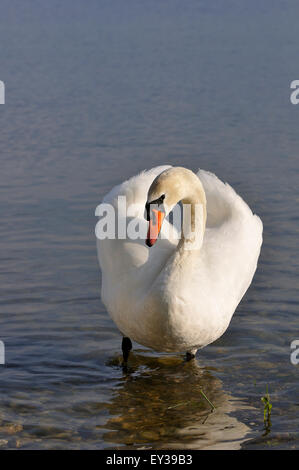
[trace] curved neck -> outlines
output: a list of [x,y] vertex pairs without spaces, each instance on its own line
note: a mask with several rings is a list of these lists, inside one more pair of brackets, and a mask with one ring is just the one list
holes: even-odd
[[199,180],[196,188],[192,187],[190,195],[186,195],[181,201],[183,206],[181,238],[177,248],[178,251],[185,250],[191,251],[192,250],[198,250],[202,247],[204,233],[205,231],[207,214],[206,209],[206,199],[204,190]]
[[197,265],[199,253],[198,253],[202,246],[206,223],[206,199],[204,191],[200,182],[195,190],[193,184],[190,189],[193,188],[192,194],[188,195],[181,199],[183,206],[183,211],[181,237],[173,256],[169,261],[168,269],[169,275],[168,285],[170,294],[175,289],[182,287],[187,284],[192,284],[192,280],[194,272],[193,268]]

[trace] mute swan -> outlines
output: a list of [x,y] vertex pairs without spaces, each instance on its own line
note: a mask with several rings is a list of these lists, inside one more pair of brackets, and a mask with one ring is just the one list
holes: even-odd
[[[253,214],[248,206],[230,186],[220,181],[214,174],[200,170],[197,175],[190,170],[181,167],[161,166],[144,172],[113,188],[105,197],[103,203],[112,205],[116,212],[118,223],[135,221],[146,234],[149,225],[147,240],[133,239],[127,236],[111,238],[97,239],[98,258],[102,273],[102,301],[123,336],[122,349],[125,363],[132,347],[130,338],[143,345],[158,351],[187,353],[187,359],[194,357],[197,350],[215,341],[226,331],[235,310],[249,286],[255,272],[262,242],[262,223],[259,217]],[[191,206],[191,229],[183,230],[178,241],[178,233],[166,218],[178,202]],[[121,206],[117,203],[120,196],[126,196],[125,204]]]

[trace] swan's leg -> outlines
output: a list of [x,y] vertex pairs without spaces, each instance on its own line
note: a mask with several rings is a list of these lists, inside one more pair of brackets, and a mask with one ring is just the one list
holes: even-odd
[[191,361],[189,360],[194,359],[197,351],[197,349],[193,349],[191,350],[186,352],[186,361]]
[[132,343],[129,337],[123,337],[122,342],[122,349],[124,362],[126,363],[128,359],[130,351],[131,351],[132,347]]

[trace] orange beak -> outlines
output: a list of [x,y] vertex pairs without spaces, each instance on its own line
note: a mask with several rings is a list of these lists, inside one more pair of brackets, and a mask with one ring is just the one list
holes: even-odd
[[152,247],[155,243],[156,242],[162,226],[162,222],[163,222],[165,216],[164,212],[160,211],[156,209],[152,209],[153,216],[149,221],[149,225],[147,237],[146,242],[147,246]]

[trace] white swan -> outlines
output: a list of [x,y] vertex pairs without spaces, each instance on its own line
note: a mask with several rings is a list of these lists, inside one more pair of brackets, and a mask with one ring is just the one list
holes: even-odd
[[[248,206],[230,186],[220,181],[214,174],[201,170],[196,174],[186,168],[165,166],[145,171],[111,190],[102,202],[112,204],[116,210],[119,222],[124,219],[129,223],[137,218],[140,227],[146,231],[149,223],[152,230],[147,240],[123,238],[97,240],[98,255],[102,274],[102,300],[115,323],[123,335],[123,353],[126,361],[131,347],[130,339],[158,351],[172,352],[187,352],[187,359],[194,357],[196,351],[219,338],[226,330],[236,308],[249,286],[255,272],[262,242],[262,223],[259,217],[253,214]],[[178,241],[175,230],[169,235],[170,223],[166,217],[180,201],[185,204],[191,204],[191,229],[183,233]],[[126,206],[119,208],[117,204],[119,196],[126,196]],[[154,213],[151,203],[158,204]],[[161,235],[159,240],[155,243],[159,230]],[[197,204],[202,210],[194,210]],[[196,227],[195,235],[190,233]],[[148,222],[145,217],[146,206]]]

